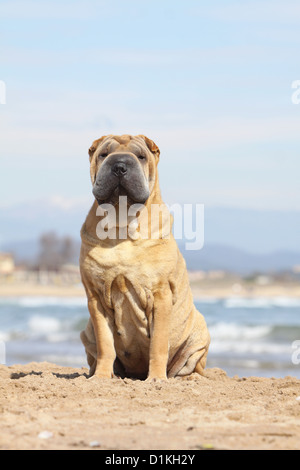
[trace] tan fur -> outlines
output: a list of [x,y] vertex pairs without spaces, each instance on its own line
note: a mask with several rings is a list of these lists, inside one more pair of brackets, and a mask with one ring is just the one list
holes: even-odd
[[[96,216],[97,202],[95,201],[81,230],[82,243],[80,259],[81,276],[87,295],[90,319],[86,328],[80,335],[86,350],[90,373],[99,377],[112,377],[114,372],[136,377],[152,379],[171,377],[190,374],[195,371],[202,374],[205,365],[210,339],[209,334],[204,318],[195,308],[188,278],[185,262],[172,235],[167,239],[112,240],[108,239],[102,241],[96,237],[96,226],[100,219]],[[159,186],[157,168],[159,157],[159,149],[152,141],[144,136],[107,136],[95,141],[89,151],[91,163],[91,177],[93,182],[100,165],[95,157],[104,146],[112,146],[113,150],[123,150],[135,143],[143,146],[148,158],[147,171],[151,194],[146,203],[149,219],[151,204],[162,204]]]

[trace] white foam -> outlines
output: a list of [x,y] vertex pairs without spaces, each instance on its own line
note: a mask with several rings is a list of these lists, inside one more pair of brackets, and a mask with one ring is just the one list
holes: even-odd
[[265,359],[270,359],[270,355],[272,358],[276,355],[280,356],[284,355],[291,356],[291,350],[290,346],[286,344],[269,343],[246,341],[215,341],[212,337],[210,348],[210,352],[218,354],[227,353],[233,353],[237,355],[237,358],[241,354],[250,354],[265,355]]
[[232,297],[224,300],[224,304],[225,308],[271,308],[272,306],[272,299],[266,298],[241,298],[237,297],[237,298]]
[[260,362],[256,360],[242,360],[239,365],[247,368],[258,369],[260,366]]
[[60,321],[52,317],[46,316],[37,316],[37,315],[29,318],[28,323],[29,328],[32,333],[39,334],[46,334],[55,333],[59,331],[61,327],[61,325]]
[[203,304],[215,304],[219,302],[219,299],[214,297],[206,297],[208,298],[202,297],[196,297],[194,301]]
[[258,298],[249,298],[231,297],[233,298],[224,299],[224,304],[225,308],[271,308],[275,306],[280,307],[300,307],[300,298],[286,297],[274,297],[270,298],[266,297]]
[[17,305],[23,307],[33,308],[40,307],[54,306],[75,307],[87,307],[87,301],[85,297],[61,297],[27,296],[14,298],[10,297],[4,297],[0,298],[0,305]]
[[50,343],[68,342],[79,341],[80,335],[79,337],[79,332],[75,331],[74,331],[66,326],[63,331],[51,332],[52,333],[46,335],[46,340]]
[[282,297],[277,297],[272,300],[274,306],[283,307],[300,307],[300,298]]
[[20,297],[18,303],[20,306],[29,307],[55,306],[75,307],[82,306],[86,306],[87,304],[86,298],[82,297]]
[[9,340],[10,336],[9,334],[2,331],[0,331],[0,342],[7,342]]
[[249,326],[232,323],[219,322],[214,325],[210,326],[209,330],[210,330],[211,337],[220,340],[251,340],[264,337],[271,333],[272,329],[272,326],[263,325],[259,326]]

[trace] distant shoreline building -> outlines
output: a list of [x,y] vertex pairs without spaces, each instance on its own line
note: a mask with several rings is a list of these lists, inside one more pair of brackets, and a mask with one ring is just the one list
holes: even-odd
[[14,272],[15,268],[15,264],[13,255],[9,253],[1,253],[0,251],[0,274],[7,275],[11,274]]

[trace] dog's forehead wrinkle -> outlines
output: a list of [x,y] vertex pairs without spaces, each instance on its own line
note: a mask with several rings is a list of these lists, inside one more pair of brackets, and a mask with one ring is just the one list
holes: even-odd
[[136,155],[142,154],[146,154],[146,150],[140,145],[132,141],[127,144],[118,144],[115,142],[113,142],[109,145],[108,150],[109,148],[109,153],[118,152],[122,153],[120,152],[132,153]]
[[118,136],[114,136],[110,135],[105,138],[99,145],[97,149],[97,156],[104,152],[111,153],[117,151],[126,150],[136,154],[146,154],[148,149],[145,143],[144,139],[138,136],[124,135]]
[[112,140],[111,142],[110,140],[108,147],[107,147],[109,151],[109,153],[115,152],[119,147],[120,146],[116,141]]
[[99,155],[104,152],[111,153],[115,151],[119,146],[119,144],[111,139],[105,141],[100,144],[97,150],[97,154]]
[[143,146],[136,142],[131,142],[129,146],[129,148],[133,153],[138,154],[145,154],[145,148]]

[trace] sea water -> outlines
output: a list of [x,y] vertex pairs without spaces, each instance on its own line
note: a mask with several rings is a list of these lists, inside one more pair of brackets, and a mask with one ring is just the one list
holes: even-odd
[[[300,340],[300,299],[280,297],[276,298],[253,298],[203,299],[195,302],[197,309],[205,316],[211,336],[211,344],[206,367],[218,367],[224,369],[229,376],[247,376],[282,377],[289,375],[300,378],[300,364],[295,363],[293,343]],[[79,337],[80,332],[86,325],[89,315],[85,298],[20,297],[16,298],[0,298],[0,343],[5,346],[5,361],[7,365],[46,361],[65,366],[79,367],[87,365],[84,348]]]

